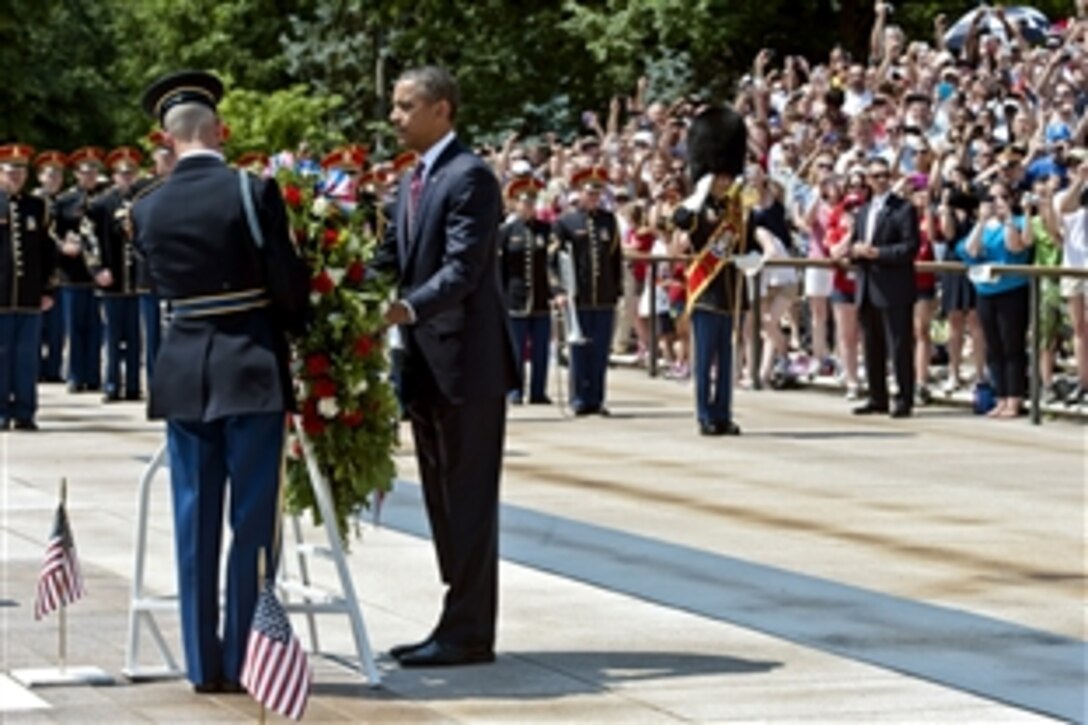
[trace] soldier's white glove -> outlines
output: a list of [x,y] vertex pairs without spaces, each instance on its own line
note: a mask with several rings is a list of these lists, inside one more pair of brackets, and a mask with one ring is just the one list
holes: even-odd
[[693,213],[697,213],[701,209],[709,194],[714,180],[714,174],[705,174],[698,182],[693,193],[686,199],[682,202],[681,206]]

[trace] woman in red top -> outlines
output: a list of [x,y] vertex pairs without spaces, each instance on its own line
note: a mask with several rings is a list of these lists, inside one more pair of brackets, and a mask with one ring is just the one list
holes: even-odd
[[841,265],[835,268],[831,297],[835,322],[838,354],[845,375],[847,400],[856,400],[859,396],[859,327],[854,272],[849,266],[850,245],[854,227],[854,211],[867,200],[869,190],[861,176],[851,181],[846,195],[836,186],[836,200],[828,219],[828,227],[825,240],[831,258],[840,260]]
[[[929,366],[932,352],[931,324],[935,309],[936,289],[936,275],[931,272],[915,272],[917,296],[914,309],[915,391],[917,405],[924,405],[930,402],[931,396],[927,386]],[[919,220],[919,247],[915,260],[919,262],[929,262],[935,259],[933,243],[935,220],[929,200],[928,179],[925,175],[917,174],[909,177],[907,190]]]

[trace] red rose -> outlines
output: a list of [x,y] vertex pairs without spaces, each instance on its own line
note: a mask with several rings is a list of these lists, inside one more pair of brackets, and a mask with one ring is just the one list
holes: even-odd
[[323,246],[327,249],[331,249],[339,244],[339,232],[334,229],[327,228],[324,230],[323,241]]
[[314,397],[319,399],[324,398],[335,397],[337,393],[337,389],[335,384],[330,378],[322,377],[314,382],[311,391]]
[[313,278],[311,285],[312,290],[322,295],[330,294],[335,289],[335,284],[331,277],[326,270],[322,270],[317,276]]
[[364,417],[362,411],[357,410],[353,411],[345,412],[341,415],[341,421],[347,426],[351,428],[355,428],[362,424]]
[[315,377],[323,375],[327,373],[331,367],[331,363],[328,357],[323,354],[315,354],[307,357],[305,361],[305,366],[307,373],[311,376]]
[[365,335],[357,339],[354,349],[355,354],[359,357],[365,358],[371,353],[374,344],[373,339],[369,336]]
[[291,207],[298,208],[302,202],[302,194],[300,189],[294,185],[286,185],[283,191],[283,196],[286,204]]
[[321,417],[317,411],[317,404],[315,399],[309,399],[303,404],[302,419],[302,428],[305,433],[310,436],[314,436],[321,435],[325,429],[325,424]]
[[366,269],[362,262],[356,260],[351,263],[346,271],[345,278],[350,284],[357,285],[363,282]]

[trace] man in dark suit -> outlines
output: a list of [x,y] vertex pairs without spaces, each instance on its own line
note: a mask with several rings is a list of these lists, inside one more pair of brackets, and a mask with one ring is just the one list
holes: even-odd
[[424,495],[442,580],[448,586],[440,619],[430,636],[420,643],[395,647],[391,653],[404,667],[454,665],[493,661],[497,607],[498,501],[508,391],[518,386],[510,323],[500,290],[497,260],[497,237],[502,209],[500,186],[490,168],[457,140],[453,126],[458,108],[457,82],[443,68],[427,67],[406,72],[395,85],[391,119],[402,145],[420,153],[419,163],[399,184],[397,201],[380,250],[370,267],[395,275],[401,297],[388,308],[386,322],[401,326],[405,348],[402,387],[403,402],[411,419]]
[[[150,388],[149,417],[166,419],[172,485],[181,621],[188,676],[197,692],[236,691],[258,590],[258,555],[262,549],[272,556],[286,411],[293,407],[285,328],[302,328],[308,302],[309,272],[291,245],[283,200],[275,181],[250,177],[243,191],[241,173],[226,165],[220,151],[220,122],[214,110],[223,90],[218,77],[190,70],[161,78],[144,92],[143,108],[159,119],[173,143],[179,159],[169,179],[136,201],[132,211],[133,231],[141,252],[146,256],[154,289],[171,307],[173,317],[162,342]],[[219,636],[219,570],[226,479],[230,478],[230,519],[233,535],[229,554],[223,634]],[[254,210],[252,227],[241,194],[251,194]]]
[[861,208],[857,216],[851,255],[858,267],[857,292],[858,309],[864,334],[864,352],[869,391],[868,401],[852,411],[859,415],[889,412],[886,366],[890,347],[897,387],[896,401],[891,410],[891,417],[909,417],[912,409],[914,377],[913,350],[913,308],[916,298],[914,261],[919,245],[919,224],[915,210],[909,202],[891,192],[890,167],[883,158],[874,158],[868,162],[867,175],[872,193],[869,203]]

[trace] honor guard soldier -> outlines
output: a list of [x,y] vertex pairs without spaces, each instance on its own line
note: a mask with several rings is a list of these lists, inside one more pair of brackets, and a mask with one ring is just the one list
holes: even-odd
[[705,109],[693,119],[687,135],[688,166],[695,193],[674,210],[673,223],[687,233],[695,258],[687,270],[688,297],[687,308],[693,332],[695,352],[694,376],[697,413],[700,433],[704,435],[740,435],[740,429],[732,417],[733,356],[733,335],[742,306],[747,304],[743,276],[733,261],[749,247],[748,226],[741,193],[741,186],[746,150],[746,131],[743,119],[730,107]]
[[[61,246],[61,240],[57,233],[57,199],[62,189],[67,162],[66,154],[55,150],[39,152],[34,159],[39,186],[34,193],[45,202],[50,223],[49,234],[58,252]],[[61,305],[54,299],[55,304],[42,314],[42,345],[40,377],[43,382],[61,382],[65,344],[65,329]]]
[[[161,343],[162,327],[160,304],[158,295],[154,292],[146,259],[137,248],[133,247],[136,260],[136,287],[139,298],[139,311],[143,329],[143,349],[146,361],[147,380],[150,380],[154,373],[154,363]],[[137,199],[156,191],[172,170],[176,160],[172,145],[164,132],[155,129],[148,137],[153,166],[153,175],[139,179],[133,184],[131,196],[133,205]],[[125,231],[131,235],[130,228]]]
[[[141,344],[136,256],[129,228],[129,213],[142,154],[136,148],[125,146],[112,150],[105,160],[112,173],[113,186],[91,204],[90,213],[95,229],[95,243],[87,252],[87,263],[95,281],[105,315],[106,333],[106,366],[104,402],[117,402],[123,397],[127,400],[140,400],[140,362]],[[124,379],[122,392],[122,367]]]
[[[172,173],[155,192],[142,197],[133,204],[132,219],[136,242],[148,259],[154,289],[168,304],[172,312],[149,388],[149,417],[166,420],[173,503],[181,622],[188,677],[197,692],[236,691],[258,592],[258,551],[270,553],[269,577],[275,577],[274,543],[286,412],[294,406],[285,327],[304,332],[311,275],[290,241],[285,206],[277,183],[228,166],[221,154],[216,106],[224,91],[219,78],[201,71],[184,71],[158,79],[144,93],[142,107],[159,121],[173,143],[178,161]],[[231,537],[222,633],[220,629],[219,571],[226,488],[229,478]]]
[[607,170],[602,167],[591,167],[573,174],[571,186],[579,192],[578,207],[560,218],[556,223],[555,231],[561,253],[568,254],[573,266],[574,288],[563,291],[574,295],[578,325],[585,338],[584,344],[572,344],[570,351],[571,364],[570,405],[576,415],[607,414],[604,403],[609,353],[612,338],[616,305],[622,294],[622,250],[615,216],[601,207],[601,194],[608,180]]
[[0,146],[0,281],[0,429],[36,430],[37,388],[40,358],[42,312],[53,305],[52,289],[55,266],[55,244],[49,234],[50,223],[46,204],[41,198],[22,192],[28,177],[27,167],[33,154],[33,149],[20,143]]
[[[515,216],[501,228],[499,237],[501,281],[511,320],[519,368],[524,366],[526,341],[531,347],[531,369],[529,403],[534,404],[548,404],[552,402],[546,395],[546,387],[551,325],[550,308],[555,289],[550,263],[554,237],[549,223],[536,218],[535,205],[537,196],[544,184],[535,178],[526,177],[509,181],[503,193]],[[510,392],[510,402],[517,404],[523,403],[523,390]]]

